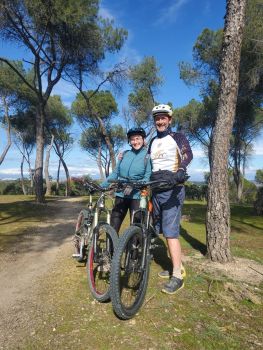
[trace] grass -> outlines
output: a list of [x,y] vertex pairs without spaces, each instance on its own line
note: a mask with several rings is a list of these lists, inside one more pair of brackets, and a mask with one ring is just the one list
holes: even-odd
[[[156,249],[151,267],[150,278],[144,305],[134,319],[127,321],[121,321],[114,315],[110,303],[101,304],[93,300],[88,291],[85,266],[72,261],[70,257],[60,257],[53,273],[47,277],[41,295],[45,309],[41,322],[32,329],[30,336],[25,337],[22,349],[134,349],[169,349],[209,350],[260,349],[263,345],[262,331],[263,309],[261,304],[256,304],[245,298],[237,298],[233,291],[226,288],[227,283],[234,285],[237,290],[242,289],[242,285],[225,277],[199,270],[194,264],[186,263],[187,276],[185,288],[174,296],[163,295],[160,291],[163,282],[157,276],[158,271],[169,264],[164,241],[160,239],[160,246]],[[231,247],[234,255],[262,261],[263,225],[263,217],[254,217],[252,207],[232,206],[232,216]],[[8,197],[6,203],[0,196],[0,209],[3,209],[1,222],[5,232],[3,236],[7,239],[6,225],[19,235],[19,226],[22,231],[38,222],[43,214],[46,218],[49,211],[36,212],[31,198],[23,199],[12,195],[13,201]],[[191,215],[191,222],[182,222],[181,244],[185,255],[190,256],[205,249],[205,203],[187,200],[184,207],[184,214]],[[262,298],[262,284],[257,291],[258,296]],[[128,224],[127,218],[122,227],[122,231]]]
[[[34,196],[12,195],[0,195],[0,246],[2,250],[7,247],[10,246],[17,240],[24,235],[30,233],[34,233],[35,229],[42,220],[52,219],[52,216],[56,213],[52,213],[48,207],[44,204],[36,204],[35,201]],[[47,203],[55,199],[51,197],[47,199]]]

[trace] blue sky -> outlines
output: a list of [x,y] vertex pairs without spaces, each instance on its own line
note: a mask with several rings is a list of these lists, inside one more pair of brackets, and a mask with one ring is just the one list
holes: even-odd
[[[134,64],[138,63],[146,56],[154,56],[161,69],[161,74],[164,79],[164,84],[160,89],[157,97],[159,101],[166,102],[171,101],[176,108],[185,105],[193,98],[199,99],[198,91],[193,88],[188,88],[179,78],[178,61],[191,61],[193,46],[199,34],[206,28],[216,30],[223,27],[226,1],[222,0],[146,0],[142,1],[136,0],[104,0],[101,2],[100,15],[114,20],[116,25],[127,29],[129,34],[127,41],[122,49],[117,55],[110,57],[104,62],[104,66],[108,67],[115,61],[121,61],[125,59],[128,63]],[[79,176],[88,173],[94,176],[98,174],[96,164],[88,159],[88,155],[79,149],[77,140],[73,149],[68,155],[66,159],[71,176]],[[13,145],[0,169],[0,179],[7,178],[19,178],[20,155]],[[203,173],[208,170],[208,164],[200,147],[194,147],[194,159],[189,168],[189,172],[192,180],[203,180]],[[254,179],[255,170],[263,167],[263,144],[262,137],[255,140],[253,157],[249,160],[245,176],[250,179]],[[69,106],[74,99],[77,91],[66,82],[60,81],[52,93],[61,95],[63,102]],[[7,47],[5,43],[0,43],[0,55],[11,58],[21,59],[25,53],[11,47]],[[119,106],[120,113],[123,106],[127,106],[128,86],[125,87],[122,95],[116,96]],[[55,175],[58,162],[54,154],[51,156],[50,169],[51,175]],[[2,152],[6,142],[4,130],[0,129],[0,152]],[[80,135],[80,129],[75,125],[72,131],[75,138],[78,139]],[[31,162],[34,164],[34,155]]]

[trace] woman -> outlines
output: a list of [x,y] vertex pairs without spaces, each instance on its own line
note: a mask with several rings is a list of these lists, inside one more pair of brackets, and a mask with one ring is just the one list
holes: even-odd
[[[128,142],[131,147],[131,150],[125,151],[123,154],[121,159],[112,173],[102,185],[103,187],[107,187],[110,185],[109,180],[124,179],[133,181],[138,180],[145,181],[149,181],[151,173],[151,163],[147,153],[147,149],[145,147],[145,142],[146,134],[143,128],[132,128],[127,133]],[[116,232],[118,233],[122,223],[127,213],[128,208],[131,216],[132,211],[139,209],[140,193],[138,190],[133,190],[127,187],[124,191],[115,193],[115,203],[112,211],[111,220],[111,226],[115,228]]]

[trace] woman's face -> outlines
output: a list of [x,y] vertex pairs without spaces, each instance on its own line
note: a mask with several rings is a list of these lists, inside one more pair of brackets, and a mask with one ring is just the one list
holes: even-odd
[[133,149],[138,150],[143,146],[144,142],[144,140],[142,136],[140,135],[135,135],[137,134],[130,136],[129,141],[129,142]]

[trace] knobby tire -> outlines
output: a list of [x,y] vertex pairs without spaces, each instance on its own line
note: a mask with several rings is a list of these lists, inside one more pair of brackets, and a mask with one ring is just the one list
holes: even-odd
[[92,295],[98,302],[107,302],[110,298],[110,275],[112,256],[115,249],[117,245],[118,240],[118,236],[115,230],[108,224],[99,224],[94,230],[94,234],[91,246],[89,250],[87,262],[86,266],[88,283]]
[[142,255],[143,249],[143,240],[141,227],[136,226],[130,226],[121,237],[113,256],[110,281],[110,292],[113,309],[118,318],[126,320],[132,318],[138,311],[143,303],[147,288],[149,276],[150,260],[149,251],[146,252],[145,267],[141,268]]

